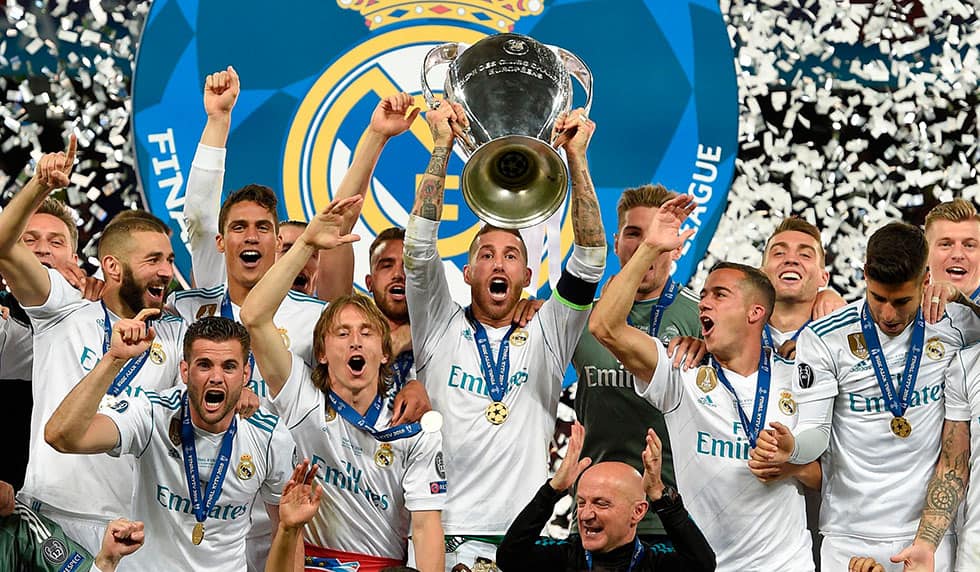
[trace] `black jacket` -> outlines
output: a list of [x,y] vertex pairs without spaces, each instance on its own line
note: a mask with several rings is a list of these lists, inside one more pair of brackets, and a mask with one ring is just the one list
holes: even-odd
[[[537,572],[541,571],[576,572],[588,570],[584,550],[580,543],[552,541],[538,544],[539,534],[552,514],[554,506],[564,493],[555,491],[547,482],[510,526],[496,554],[496,563],[502,572]],[[715,568],[714,552],[679,500],[674,505],[657,511],[668,536],[674,545],[675,552],[666,554],[646,550],[632,572],[712,572]],[[634,544],[630,542],[607,553],[593,555],[593,572],[608,571],[627,571],[633,554]]]

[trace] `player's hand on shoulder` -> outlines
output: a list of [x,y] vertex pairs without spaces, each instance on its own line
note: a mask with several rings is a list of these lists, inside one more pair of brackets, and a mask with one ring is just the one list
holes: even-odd
[[257,411],[260,405],[260,401],[259,398],[253,390],[246,385],[242,390],[236,407],[236,411],[241,418],[249,418]]
[[933,281],[926,285],[923,291],[922,308],[923,314],[927,323],[935,323],[942,319],[945,312],[946,305],[958,299],[961,295],[959,291],[951,282],[945,281]]
[[707,349],[703,340],[688,336],[676,336],[669,341],[667,348],[667,355],[672,357],[672,366],[676,369],[681,369],[686,370],[694,367],[701,363],[704,358],[707,354]]
[[847,304],[843,297],[831,288],[827,288],[818,292],[814,302],[811,317],[813,320],[819,319],[833,312]]
[[544,304],[544,300],[540,300],[531,298],[521,298],[515,308],[512,315],[512,323],[525,328]]
[[400,424],[418,422],[424,414],[432,409],[431,402],[423,384],[417,380],[409,380],[396,395],[393,404],[393,416],[389,426],[393,427]]

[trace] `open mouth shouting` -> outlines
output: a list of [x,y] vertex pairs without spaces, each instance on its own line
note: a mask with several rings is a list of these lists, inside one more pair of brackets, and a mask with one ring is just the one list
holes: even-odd
[[348,369],[353,375],[358,376],[365,372],[366,360],[362,355],[355,354],[350,357],[347,362]]
[[219,388],[210,388],[205,391],[204,396],[203,403],[205,411],[212,413],[220,412],[225,401],[226,394],[224,390]]
[[145,291],[147,298],[155,305],[162,305],[167,292],[167,284],[163,283],[148,285]]
[[506,300],[509,289],[509,284],[506,278],[500,277],[495,277],[490,279],[489,288],[490,298],[495,301],[501,301]]
[[705,315],[701,315],[699,318],[702,326],[702,337],[706,338],[713,332],[714,324],[713,320],[709,317]]
[[404,283],[397,283],[390,286],[388,290],[389,298],[393,301],[405,301],[405,287]]
[[245,268],[253,269],[257,267],[263,255],[259,251],[251,249],[241,251],[239,257]]

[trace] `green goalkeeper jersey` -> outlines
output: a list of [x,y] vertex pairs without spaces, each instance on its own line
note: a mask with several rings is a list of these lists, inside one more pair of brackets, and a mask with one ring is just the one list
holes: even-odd
[[61,527],[49,518],[39,515],[24,504],[17,501],[13,513],[0,519],[0,570],[15,572],[86,572],[93,569],[94,559],[92,555],[73,540],[66,536]]

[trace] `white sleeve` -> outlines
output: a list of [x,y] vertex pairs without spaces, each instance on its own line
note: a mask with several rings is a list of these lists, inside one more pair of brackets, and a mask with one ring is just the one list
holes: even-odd
[[100,408],[99,413],[108,417],[115,423],[120,435],[120,440],[117,447],[107,452],[110,456],[117,457],[126,454],[140,457],[150,442],[153,429],[153,407],[145,394],[135,398],[127,398],[119,400],[113,408]]
[[660,411],[666,414],[677,408],[680,404],[683,397],[683,383],[679,371],[673,367],[672,363],[666,352],[666,347],[659,339],[651,338],[658,353],[658,364],[652,379],[648,381],[634,378],[634,390],[641,397],[645,399]]
[[260,489],[260,496],[266,504],[275,505],[279,504],[283,487],[289,480],[292,474],[295,445],[293,439],[281,420],[275,425],[269,446],[269,467],[267,476]]
[[455,313],[463,310],[452,299],[442,260],[438,255],[437,244],[438,222],[412,215],[409,219],[404,244],[404,262],[406,277],[406,294],[410,319],[416,368],[422,370],[434,354],[438,352],[441,339],[447,332],[447,325]]
[[808,325],[800,334],[797,342],[795,363],[797,367],[794,377],[794,388],[797,394],[796,401],[801,404],[806,402],[832,398],[838,394],[839,390],[835,357],[825,341],[814,332]]
[[293,429],[313,410],[317,408],[324,398],[322,392],[313,384],[311,376],[312,371],[297,354],[292,354],[290,374],[279,393],[269,401],[272,412],[278,415],[288,429]]
[[71,286],[59,272],[53,269],[47,269],[50,280],[50,289],[48,297],[43,304],[36,306],[23,306],[24,310],[30,318],[35,335],[45,331],[60,320],[60,318],[77,307],[89,303],[82,298],[80,292]]
[[5,319],[0,316],[0,380],[28,380],[32,378],[33,348],[33,340],[30,327],[17,321],[12,316]]
[[405,496],[405,508],[410,511],[443,510],[447,494],[446,472],[442,448],[441,432],[421,433],[410,449],[402,482]]
[[222,192],[226,149],[198,144],[188,177],[185,194],[184,217],[192,260],[192,271],[196,288],[209,288],[223,284],[226,271],[224,257],[217,249],[215,238],[219,233],[218,222]]
[[945,419],[953,421],[971,421],[972,417],[969,400],[968,387],[970,383],[977,383],[969,372],[976,371],[976,357],[980,355],[975,349],[962,350],[957,354],[947,367],[945,376],[946,380],[945,391]]

